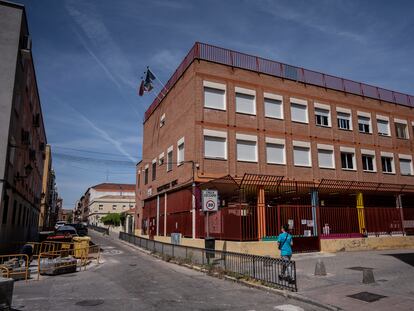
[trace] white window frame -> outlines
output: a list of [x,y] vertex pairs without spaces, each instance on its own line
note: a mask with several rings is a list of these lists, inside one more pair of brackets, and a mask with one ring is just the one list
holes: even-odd
[[[315,102],[314,105],[315,123],[317,126],[322,127],[332,127],[331,116],[331,109],[330,105],[324,104],[319,103]],[[318,115],[317,110],[323,110],[328,112],[328,114],[327,118],[328,124],[326,125],[322,124],[319,124],[318,125],[316,116]]]
[[[414,174],[413,167],[413,160],[411,155],[399,154],[398,157],[399,157],[400,165],[400,174],[403,176],[412,176]],[[410,162],[410,174],[403,174],[401,170],[401,160],[409,160]]]
[[[295,98],[290,98],[290,105],[291,121],[294,122],[306,124],[310,123],[309,122],[309,113],[308,104],[306,100],[299,99]],[[306,108],[305,111],[305,121],[301,120],[294,119],[292,111],[292,105],[300,106],[304,106]]]
[[[346,131],[352,131],[353,129],[352,114],[352,110],[350,109],[340,107],[336,107],[337,117],[337,123],[338,129]],[[346,114],[349,115],[349,129],[343,128],[342,129],[339,125],[339,120],[338,113]],[[343,119],[342,117],[341,119]]]
[[[204,80],[203,83],[203,107],[209,109],[213,109],[217,110],[226,111],[227,107],[226,102],[227,91],[226,84],[225,84],[214,82]],[[210,105],[209,107],[208,103],[206,106],[205,93],[205,88],[216,89],[214,90],[224,91],[223,98],[223,106],[221,107],[217,107]]]
[[[238,113],[250,115],[256,115],[256,91],[254,90],[244,88],[240,87],[235,87],[235,99],[236,113]],[[238,94],[242,95],[253,96],[253,110],[251,111],[241,111],[240,108],[237,103],[237,96]]]
[[[301,167],[312,167],[312,163],[311,146],[310,142],[298,141],[293,140],[295,141],[292,142],[293,146],[293,160],[294,166]],[[296,163],[294,154],[295,152],[295,148],[308,149],[308,164],[298,164]]]
[[[340,150],[340,155],[341,169],[347,171],[356,171],[357,169],[355,152],[355,148],[347,147],[342,147],[341,145]],[[352,162],[353,168],[346,168],[342,167],[342,153],[352,154]]]
[[[285,139],[281,139],[277,138],[266,137],[265,139],[266,147],[265,145],[266,151],[266,162],[267,164],[271,164],[286,165],[286,146]],[[268,154],[267,149],[268,145],[272,145],[283,146],[283,152],[282,156],[283,158],[281,162],[279,162],[269,161],[267,154]]]
[[[278,119],[283,120],[284,118],[284,107],[283,96],[276,94],[264,92],[264,103],[265,117],[274,119]],[[267,98],[269,100],[276,101],[280,101],[280,114],[279,116],[271,115],[266,109],[266,102]]]
[[165,114],[164,112],[160,118],[160,128],[164,126],[165,124]]
[[[330,145],[321,144],[317,144],[318,165],[320,167],[318,168],[329,169],[335,169],[335,159],[334,146]],[[329,151],[333,154],[331,154],[332,158],[331,160],[332,166],[327,166],[321,165],[320,161],[319,160],[319,150],[325,151]]]
[[[177,166],[179,166],[183,164],[185,160],[185,144],[184,137],[183,137],[179,139],[177,143]],[[183,151],[182,158],[181,160],[180,153],[180,147],[183,146]]]
[[[237,161],[244,162],[250,162],[257,163],[258,161],[258,141],[257,136],[253,135],[251,135],[236,133],[236,157]],[[245,159],[239,158],[239,154],[237,151],[239,142],[246,142],[250,143],[254,142],[255,144],[255,148],[254,159]]]
[[[358,129],[359,133],[366,134],[372,134],[372,118],[371,113],[364,112],[358,111],[357,110],[358,122]],[[369,125],[369,131],[367,132],[364,131],[360,131],[359,126],[360,122],[359,117],[365,118],[369,118],[369,122],[368,127]]]
[[[227,136],[227,132],[220,131],[214,130],[204,129],[203,132],[203,155],[205,159],[222,160],[227,160],[228,155],[227,146],[228,141]],[[224,157],[215,157],[206,155],[205,144],[205,137],[219,138],[224,139]]]
[[[393,153],[387,152],[381,152],[381,165],[382,173],[387,174],[395,174],[395,158]],[[382,163],[382,159],[383,157],[387,158],[391,158],[391,167],[392,171],[391,172],[385,171],[383,170]]]
[[[376,158],[376,154],[374,150],[361,149],[361,153],[362,169],[365,172],[377,172]],[[362,157],[365,156],[372,157],[373,170],[364,170],[363,167],[363,161]]]
[[[391,135],[390,122],[389,117],[380,115],[376,115],[377,125],[377,131],[379,136],[387,137],[391,137]],[[387,129],[388,133],[383,133],[379,131],[378,121],[383,121],[387,122]]]
[[[396,138],[401,139],[407,140],[411,137],[409,135],[408,124],[407,120],[399,119],[394,118],[394,123]],[[405,125],[405,133],[406,137],[399,137],[397,133],[398,133],[396,128],[398,123],[399,124]]]
[[[173,146],[170,146],[167,150],[167,163],[166,168],[167,172],[172,171],[173,167]],[[169,161],[169,156],[171,153],[171,161]]]
[[163,152],[159,155],[158,159],[158,163],[160,166],[164,164],[164,152]]

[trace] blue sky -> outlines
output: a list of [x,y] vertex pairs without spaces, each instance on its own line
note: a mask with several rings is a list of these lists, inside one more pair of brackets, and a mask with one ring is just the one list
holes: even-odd
[[[165,83],[196,40],[359,81],[414,95],[414,22],[409,13],[414,11],[414,1],[260,1],[176,1],[152,0],[148,1],[126,0],[28,0],[19,2],[26,5],[38,83],[48,139],[54,153],[53,165],[57,173],[58,187],[66,208],[73,208],[76,201],[89,186],[105,181],[135,183],[134,164],[141,158],[142,126],[143,114],[154,98],[155,94],[138,97],[136,88],[147,65]],[[78,157],[92,158],[97,160],[82,159]],[[97,159],[116,160],[111,162]]]

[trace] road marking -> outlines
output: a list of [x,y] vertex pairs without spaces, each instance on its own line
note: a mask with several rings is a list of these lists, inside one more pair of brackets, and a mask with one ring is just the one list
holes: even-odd
[[288,311],[304,311],[304,309],[300,307],[292,305],[288,304],[290,305],[285,305],[275,306],[274,308],[275,310]]

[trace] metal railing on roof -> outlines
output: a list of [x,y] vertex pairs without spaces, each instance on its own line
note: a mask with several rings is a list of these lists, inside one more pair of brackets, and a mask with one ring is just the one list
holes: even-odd
[[290,65],[242,53],[219,47],[203,43],[196,42],[163,88],[145,113],[144,123],[194,60],[199,59],[253,71],[277,77],[335,90],[397,104],[409,107],[414,107],[414,96],[401,93],[363,83],[350,80]]

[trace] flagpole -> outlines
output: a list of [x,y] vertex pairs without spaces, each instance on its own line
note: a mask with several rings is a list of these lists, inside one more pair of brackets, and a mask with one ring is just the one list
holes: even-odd
[[[163,87],[163,88],[167,90],[167,93],[169,91],[159,78],[154,74],[155,73],[151,71],[151,72],[154,76],[159,82]],[[150,70],[149,67],[150,66],[147,66],[147,70]]]

